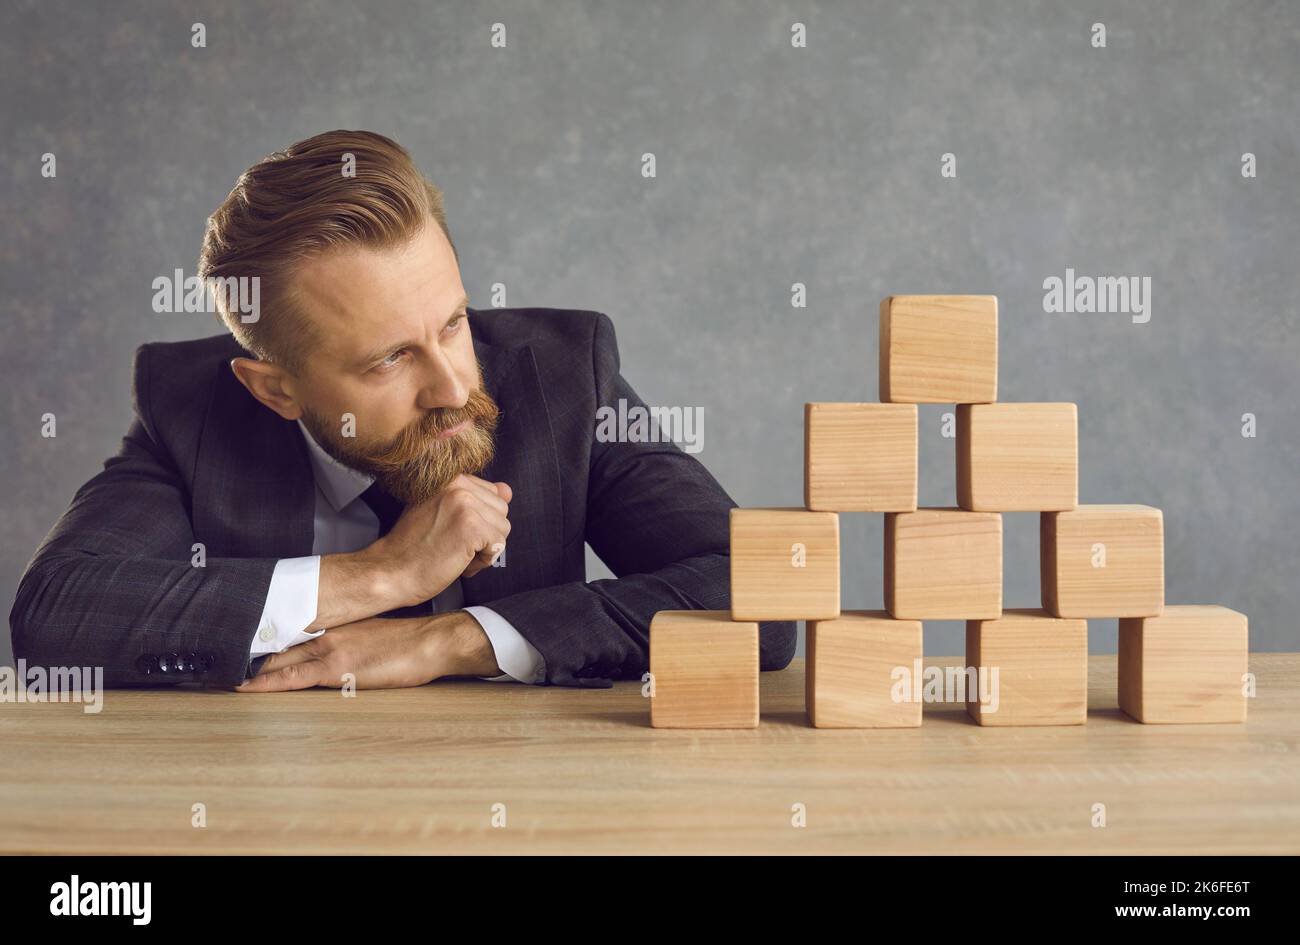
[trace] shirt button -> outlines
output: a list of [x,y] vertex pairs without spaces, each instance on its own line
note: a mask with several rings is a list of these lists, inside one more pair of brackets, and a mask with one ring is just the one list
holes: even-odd
[[261,628],[259,635],[260,640],[264,642],[270,642],[274,639],[275,635],[273,628],[269,625]]

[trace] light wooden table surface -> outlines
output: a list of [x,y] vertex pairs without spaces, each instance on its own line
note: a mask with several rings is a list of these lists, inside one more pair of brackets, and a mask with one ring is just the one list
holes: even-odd
[[[301,852],[873,852],[1300,853],[1300,654],[1255,654],[1250,658],[1259,686],[1245,725],[1143,726],[1118,713],[1115,656],[1091,657],[1089,724],[1062,728],[979,728],[956,706],[927,705],[921,729],[836,732],[809,728],[803,710],[803,663],[762,677],[762,726],[746,731],[673,731],[648,728],[648,708],[634,682],[606,690],[579,690],[457,681],[398,691],[362,691],[350,699],[327,689],[264,696],[200,690],[107,691],[102,713],[86,715],[77,704],[0,704],[0,853]],[[1096,803],[1106,804],[1107,827],[1090,827]],[[207,827],[191,826],[194,804],[205,804]],[[506,827],[492,827],[494,804],[505,804]],[[791,826],[796,803],[806,808],[806,827]]]

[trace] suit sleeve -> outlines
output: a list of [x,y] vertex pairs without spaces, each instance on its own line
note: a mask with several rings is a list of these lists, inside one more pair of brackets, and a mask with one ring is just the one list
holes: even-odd
[[135,417],[117,455],[105,461],[103,470],[82,486],[37,551],[22,576],[9,618],[14,656],[42,666],[102,666],[108,687],[191,682],[228,686],[240,683],[250,671],[250,652],[277,562],[273,559],[197,557],[186,488],[171,457],[151,432],[149,393],[149,345],[136,352],[133,396]]
[[[618,578],[565,584],[515,594],[490,604],[543,654],[548,684],[605,688],[618,678],[639,678],[648,668],[649,622],[659,610],[728,610],[730,606],[729,512],[736,505],[701,463],[671,442],[600,442],[595,436],[596,417],[592,415],[585,539]],[[628,410],[645,404],[621,375],[613,324],[602,314],[597,317],[593,343],[593,363],[597,405],[617,410],[618,400],[626,400]],[[783,669],[793,657],[797,632],[793,622],[760,623],[760,669]]]

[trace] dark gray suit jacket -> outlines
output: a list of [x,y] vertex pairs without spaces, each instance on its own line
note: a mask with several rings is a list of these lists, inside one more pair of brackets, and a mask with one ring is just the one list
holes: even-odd
[[[136,353],[133,392],[135,417],[119,451],[78,493],[37,551],[22,578],[9,620],[15,656],[40,665],[102,665],[110,687],[196,681],[224,687],[236,684],[255,671],[249,654],[277,559],[312,555],[315,486],[307,447],[299,429],[255,400],[232,374],[229,359],[248,355],[228,334],[188,342],[143,344]],[[595,437],[597,407],[643,404],[621,375],[613,324],[597,312],[533,308],[471,311],[470,324],[486,387],[501,407],[496,458],[482,476],[513,487],[506,567],[487,568],[463,582],[465,603],[489,605],[543,654],[547,684],[604,687],[614,678],[638,678],[648,667],[648,623],[659,609],[729,609],[728,495],[700,463],[671,443],[603,443]],[[786,667],[796,646],[794,623],[761,624],[760,666],[766,670]],[[585,582],[584,543],[588,543],[619,578]],[[205,545],[206,567],[191,565],[195,541]]]

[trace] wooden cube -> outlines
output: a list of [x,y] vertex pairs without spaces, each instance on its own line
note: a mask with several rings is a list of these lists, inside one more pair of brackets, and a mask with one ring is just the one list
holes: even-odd
[[1221,606],[1167,606],[1160,616],[1126,618],[1119,622],[1119,703],[1122,710],[1142,723],[1245,723],[1248,709],[1243,677],[1248,671],[1248,621],[1245,615]]
[[1163,522],[1161,510],[1144,505],[1082,505],[1073,510],[1042,513],[1040,527],[1041,590],[1044,609],[1058,617],[1132,617],[1160,615],[1164,602],[1164,563]]
[[974,619],[998,617],[1002,611],[1002,520],[1000,514],[953,509],[921,508],[914,512],[885,515],[884,590],[886,609],[896,619]]
[[1076,405],[1072,403],[995,403],[957,405],[957,483],[958,505],[963,509],[983,511],[1041,511],[1073,509],[1077,504],[1078,462]]
[[981,683],[978,694],[995,696],[987,704],[978,698],[968,698],[967,713],[981,726],[1009,726],[1073,725],[1086,723],[1088,671],[1087,620],[1055,618],[1040,610],[1008,609],[999,619],[968,621],[966,628],[967,664],[988,674],[988,683]]
[[839,522],[837,513],[796,509],[735,509],[730,514],[731,615],[734,620],[810,620],[835,618],[840,612]]
[[805,504],[809,510],[879,512],[916,510],[917,502],[918,410],[914,404],[808,403],[805,409]]
[[653,616],[650,628],[650,671],[654,685],[650,701],[651,725],[658,728],[755,728],[759,719],[759,631],[757,623],[733,622],[726,611],[660,611]]
[[880,401],[888,403],[989,403],[997,400],[997,365],[998,359],[997,300],[995,296],[893,296],[883,300],[880,307],[880,337],[879,360]]
[[895,667],[905,667],[910,675],[922,659],[922,623],[917,620],[895,620],[882,611],[843,612],[838,619],[812,622],[807,623],[805,704],[812,726],[822,728],[884,728],[920,726],[922,719],[922,704],[919,698],[895,702]]

